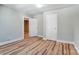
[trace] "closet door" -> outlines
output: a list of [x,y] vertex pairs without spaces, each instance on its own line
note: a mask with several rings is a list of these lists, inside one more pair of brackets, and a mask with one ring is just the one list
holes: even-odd
[[57,14],[47,14],[46,17],[46,38],[53,40],[51,39],[57,39]]
[[29,20],[29,36],[37,36],[37,19],[31,18]]

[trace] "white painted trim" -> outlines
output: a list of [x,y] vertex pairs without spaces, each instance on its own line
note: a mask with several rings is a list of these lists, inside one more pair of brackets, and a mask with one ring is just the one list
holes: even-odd
[[24,18],[23,16],[22,25],[22,34],[24,40]]
[[43,37],[43,40],[52,40],[64,43],[76,44],[74,42],[66,41],[62,40],[52,39],[44,37],[40,35],[37,36],[39,37]]
[[66,41],[62,40],[52,39],[46,38],[42,38],[45,40],[52,40],[64,43],[67,43],[74,44],[74,42]]
[[60,40],[56,40],[56,41],[64,43],[67,43],[74,44],[74,42],[66,41]]
[[23,38],[23,37],[15,39],[8,41],[4,42],[0,42],[0,46],[3,45],[14,42],[20,40],[24,39]]
[[39,37],[44,37],[41,35],[36,35]]
[[75,42],[74,45],[79,55],[79,48],[77,44]]

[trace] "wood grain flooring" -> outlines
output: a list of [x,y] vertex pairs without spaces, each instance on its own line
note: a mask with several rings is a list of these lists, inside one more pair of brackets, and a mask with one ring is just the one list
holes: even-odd
[[39,37],[33,37],[29,38],[26,42],[25,40],[18,41],[11,43],[1,46],[0,47],[0,54],[3,55],[78,55],[78,54],[73,44],[65,43],[63,43],[51,40],[43,40],[43,38]]

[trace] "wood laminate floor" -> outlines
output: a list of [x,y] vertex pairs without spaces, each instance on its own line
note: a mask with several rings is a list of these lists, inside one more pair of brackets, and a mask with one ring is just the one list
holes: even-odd
[[29,33],[24,33],[24,40],[27,40],[29,37]]
[[29,38],[27,41],[21,40],[23,41],[18,41],[8,44],[1,46],[0,47],[0,54],[3,55],[77,55],[78,54],[76,50],[77,49],[75,49],[73,44],[65,43],[63,43],[51,40],[43,40],[43,38],[39,37],[31,37],[33,38]]

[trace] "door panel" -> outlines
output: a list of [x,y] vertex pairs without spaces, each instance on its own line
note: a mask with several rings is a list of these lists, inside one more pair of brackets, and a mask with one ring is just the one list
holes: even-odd
[[29,22],[29,35],[32,36],[37,36],[37,19],[30,19]]
[[57,39],[57,14],[50,14],[46,15],[46,38],[53,39]]

